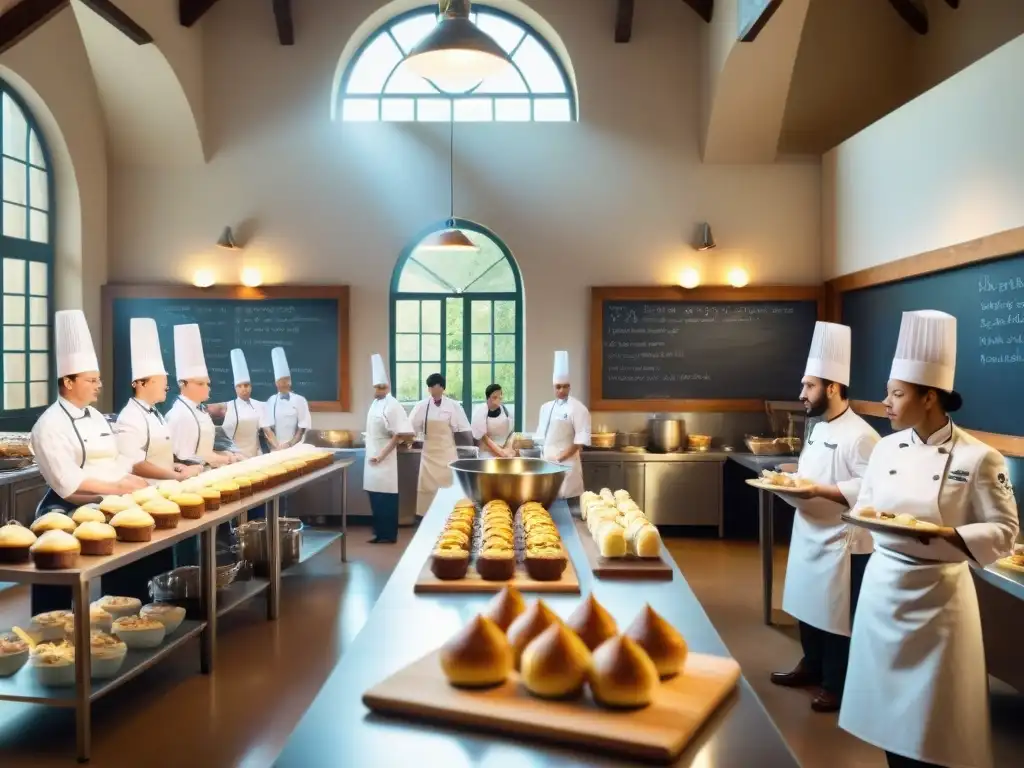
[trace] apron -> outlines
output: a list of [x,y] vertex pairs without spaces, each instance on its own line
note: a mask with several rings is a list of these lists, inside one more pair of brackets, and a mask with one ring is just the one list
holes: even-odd
[[179,397],[179,399],[193,417],[197,427],[197,435],[194,455],[199,457],[205,461],[210,456],[214,453],[215,433],[216,429],[211,418],[205,410],[200,410],[200,413],[205,417],[200,421],[196,409]]
[[[493,418],[489,416],[486,417],[486,429],[488,437],[497,445],[504,448],[512,432],[512,424],[506,408],[502,406],[500,415]],[[482,459],[495,456],[484,447],[479,448],[479,455]]]
[[[144,412],[144,417],[146,428],[146,442],[143,448],[145,455],[145,460],[163,469],[174,471],[174,457],[170,431],[162,415],[154,408],[147,407],[132,397],[132,403]],[[152,479],[148,482],[152,485],[158,484],[160,480]]]
[[374,400],[368,412],[366,427],[366,455],[364,469],[364,491],[398,494],[398,451],[393,451],[377,465],[370,464],[369,459],[379,454],[387,445],[393,437],[386,419],[387,399]]
[[434,419],[435,426],[434,430],[429,429],[432,400],[427,406],[424,421],[424,439],[420,462],[417,495],[417,515],[421,517],[426,514],[439,488],[446,488],[452,486],[453,478],[450,463],[457,460],[458,456],[451,425],[451,415],[435,408],[438,417]]
[[[559,406],[556,400],[552,405],[549,415],[548,422],[544,432],[544,458],[549,461],[555,462],[555,457],[571,448],[574,444],[575,436],[575,428],[567,413],[563,412],[563,418],[555,418],[555,408]],[[584,482],[580,455],[578,451],[569,461],[567,465],[570,469],[566,475],[559,493],[559,498],[570,498],[580,496],[584,491]]]
[[[986,667],[977,597],[967,562],[953,563],[918,559],[877,545],[865,572],[850,655],[848,679],[839,720],[840,727],[863,740],[892,753],[951,768],[989,768],[992,764]],[[954,442],[941,446],[911,444],[897,451],[872,487],[872,503],[875,508],[909,513],[920,519],[943,524],[937,499],[946,477]],[[934,475],[941,478],[937,489]]]
[[273,412],[274,431],[279,443],[285,443],[291,440],[298,431],[298,412],[292,399],[282,401],[281,395],[277,395],[274,399]]
[[260,418],[258,411],[251,403],[244,403],[240,410],[239,401],[237,397],[232,403],[233,409],[229,413],[234,413],[234,430],[229,436],[239,450],[249,459],[262,453],[262,448],[259,424]]

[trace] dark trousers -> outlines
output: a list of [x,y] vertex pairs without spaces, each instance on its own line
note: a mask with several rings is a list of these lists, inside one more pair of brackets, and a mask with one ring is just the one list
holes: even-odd
[[[850,638],[817,628],[803,622],[799,622],[800,637],[804,655],[803,664],[806,670],[821,680],[822,687],[829,693],[841,697],[844,689],[849,656]],[[850,609],[852,625],[866,566],[870,555],[851,555]]]
[[895,754],[890,752],[886,752],[887,763],[890,768],[941,768],[935,764],[928,763],[911,758]]
[[372,524],[374,536],[382,541],[397,541],[398,535],[399,507],[399,494],[367,491],[372,512]]

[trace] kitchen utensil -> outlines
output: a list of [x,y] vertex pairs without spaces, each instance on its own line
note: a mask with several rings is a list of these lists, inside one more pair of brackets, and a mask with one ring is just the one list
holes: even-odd
[[31,433],[27,432],[0,432],[0,457],[5,458],[30,458],[33,456],[30,443]]
[[781,443],[773,436],[745,435],[745,443],[749,451],[755,455],[760,456],[769,456],[780,455],[787,451],[787,446]]
[[706,452],[710,449],[712,439],[710,435],[688,434],[687,437],[687,450],[697,452]]
[[[269,574],[269,543],[267,537],[267,522],[263,520],[255,520],[236,526],[235,533],[239,543],[241,560],[250,564],[256,577],[266,578]],[[300,519],[283,517],[278,520],[279,527],[280,557],[282,571],[298,563],[300,556],[303,525]]]
[[617,432],[600,432],[591,434],[591,447],[599,449],[614,449],[616,445]]
[[34,457],[20,457],[16,458],[0,457],[0,471],[10,471],[23,469],[32,465],[35,463]]
[[[183,566],[157,576],[149,581],[149,593],[155,602],[165,601],[172,602],[190,599],[199,599],[201,595],[201,585],[200,568],[196,566]],[[216,569],[216,589],[223,589],[232,584],[235,580],[241,568],[241,563],[235,563],[230,565],[220,566]]]
[[634,432],[618,432],[616,442],[617,446],[621,448],[632,447],[644,448],[647,444],[647,433],[644,431],[638,431]]
[[514,509],[529,501],[535,501],[547,507],[556,499],[569,467],[533,458],[490,458],[486,459],[460,459],[450,464],[465,495],[480,505],[493,500],[504,500]]
[[323,447],[348,448],[352,446],[353,438],[352,433],[347,430],[320,430],[313,444]]
[[669,453],[678,451],[683,444],[685,433],[681,420],[665,417],[651,417],[648,421],[648,446],[652,451],[660,453]]

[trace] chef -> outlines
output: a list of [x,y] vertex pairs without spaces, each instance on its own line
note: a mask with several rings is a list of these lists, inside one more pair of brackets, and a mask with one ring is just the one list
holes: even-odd
[[584,491],[582,467],[580,453],[583,447],[590,444],[591,430],[591,416],[589,410],[578,400],[570,395],[569,359],[567,351],[557,351],[554,358],[553,382],[555,399],[544,404],[540,410],[537,440],[543,443],[543,455],[546,460],[565,465],[570,468],[564,479],[559,495],[563,498],[579,497]]
[[[101,387],[99,365],[85,316],[80,310],[57,311],[54,320],[56,362],[59,397],[37,420],[31,432],[30,443],[42,476],[49,488],[37,508],[36,517],[51,511],[70,513],[79,506],[99,500],[100,496],[126,494],[147,486],[146,480],[131,473],[132,462],[120,455],[114,431],[100,412],[91,406],[97,400]],[[71,593],[68,587],[32,585],[32,614],[70,608]]]
[[373,537],[369,543],[396,543],[398,536],[399,501],[398,486],[398,460],[396,449],[400,443],[413,437],[414,429],[403,407],[390,393],[390,383],[382,356],[375,354],[371,359],[374,399],[367,414],[366,431],[366,455],[364,471],[364,488],[368,494],[372,513]]
[[269,398],[264,408],[263,419],[261,423],[266,437],[273,450],[285,449],[301,442],[306,431],[311,428],[311,416],[307,400],[303,396],[292,392],[292,379],[284,348],[278,347],[272,349],[271,355],[277,392]]
[[772,674],[771,681],[779,686],[819,688],[810,705],[817,712],[838,712],[845,682],[853,615],[863,574],[873,547],[869,531],[845,523],[840,516],[855,504],[871,453],[879,439],[878,433],[850,408],[847,389],[850,376],[851,332],[848,326],[823,322],[816,323],[799,398],[809,416],[823,419],[815,426],[799,458],[797,475],[814,484],[794,493],[780,494],[784,500],[796,507],[785,582],[783,609],[798,620],[803,657],[792,672]]
[[992,765],[986,669],[978,602],[968,563],[985,566],[1011,551],[1020,524],[1005,460],[997,451],[957,427],[948,416],[963,404],[954,387],[956,352],[956,318],[940,311],[904,312],[885,400],[888,418],[897,432],[882,439],[872,454],[854,514],[868,511],[902,513],[944,527],[937,537],[924,541],[896,532],[873,533],[875,551],[867,567],[851,643],[849,677],[838,723],[843,729],[886,751],[890,766],[948,766],[986,768]]
[[433,373],[425,381],[430,396],[416,404],[411,415],[411,423],[417,434],[423,435],[423,445],[420,462],[417,499],[417,515],[421,517],[426,514],[438,490],[452,486],[453,476],[449,464],[458,458],[454,436],[456,432],[471,432],[472,428],[461,405],[445,395],[446,380],[440,373]]
[[236,348],[231,350],[230,355],[235,389],[237,397],[226,406],[223,424],[223,430],[235,445],[240,453],[249,458],[262,454],[260,426],[263,419],[264,404],[252,398],[252,387],[250,374],[243,350]]
[[481,458],[496,457],[512,457],[516,454],[514,447],[506,445],[513,431],[513,423],[507,408],[503,404],[503,391],[499,384],[491,384],[485,389],[486,401],[477,405],[474,409],[471,424],[474,439],[478,442]]

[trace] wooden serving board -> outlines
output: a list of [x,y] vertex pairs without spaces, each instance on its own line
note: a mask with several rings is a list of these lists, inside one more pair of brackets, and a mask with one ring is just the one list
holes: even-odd
[[460,690],[449,685],[440,667],[439,651],[435,651],[367,690],[362,702],[374,712],[447,722],[456,725],[570,744],[592,751],[608,751],[632,758],[662,762],[675,759],[736,685],[741,671],[735,659],[689,653],[682,675],[662,682],[650,707],[627,711],[602,709],[586,694],[576,701],[549,701],[536,698],[524,691],[515,672],[504,685],[483,691]]
[[600,555],[599,547],[591,535],[585,523],[580,519],[575,519],[575,528],[594,577],[605,579],[660,580],[672,580],[674,576],[673,567],[664,560],[667,554],[662,543],[662,556],[656,559],[643,559],[631,555],[621,558],[607,558]]
[[520,592],[581,594],[580,585],[571,557],[567,556],[567,567],[558,581],[537,581],[530,578],[523,563],[518,561],[514,578],[508,581],[490,581],[482,579],[476,571],[472,559],[465,578],[456,580],[440,580],[433,574],[430,567],[431,562],[429,555],[414,586],[414,593],[420,594],[435,593],[497,593],[507,585],[515,586]]

